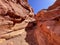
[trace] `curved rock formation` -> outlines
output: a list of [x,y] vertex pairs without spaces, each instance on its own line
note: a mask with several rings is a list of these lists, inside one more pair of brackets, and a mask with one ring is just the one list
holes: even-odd
[[47,9],[44,9],[40,11],[35,15],[34,14],[33,10],[29,4],[28,5],[28,0],[0,0],[0,45],[60,45],[60,1],[59,0],[55,0],[57,1],[51,6]]
[[[33,19],[34,14],[31,7],[30,6],[28,3],[27,0],[24,1],[20,0],[20,2],[18,2],[18,0],[0,0],[0,30],[3,30],[8,32],[8,31],[12,31],[12,30],[18,30],[18,28],[21,29],[21,28],[25,28],[28,23],[34,21],[35,19]],[[27,3],[28,6],[24,6],[25,5],[25,2]],[[26,9],[26,7],[30,9]],[[23,4],[20,4],[20,3],[23,3]],[[22,7],[21,5],[23,5]],[[17,27],[19,27],[17,28]],[[25,8],[24,7],[25,7]],[[30,14],[31,13],[31,14]]]
[[34,32],[34,34],[36,41],[38,44],[39,45],[60,45],[60,0],[58,0],[54,3],[55,4],[51,6],[47,9],[44,9],[38,12],[36,16],[35,17],[37,21],[37,27]]
[[25,42],[25,38],[27,33],[25,30],[25,29],[29,22],[31,22],[35,21],[34,16],[33,10],[28,3],[28,0],[0,0],[0,45],[28,45],[26,41]]
[[48,8],[48,10],[50,10],[54,9],[58,7],[59,9],[60,5],[60,1],[58,0],[56,0],[56,1],[53,5]]

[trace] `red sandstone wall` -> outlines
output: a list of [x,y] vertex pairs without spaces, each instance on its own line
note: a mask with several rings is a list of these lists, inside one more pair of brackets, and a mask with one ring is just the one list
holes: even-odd
[[34,35],[38,44],[39,45],[60,45],[60,0],[58,0],[54,3],[55,4],[51,6],[47,9],[44,9],[38,12],[35,18],[36,18],[37,22],[37,29],[36,27]]

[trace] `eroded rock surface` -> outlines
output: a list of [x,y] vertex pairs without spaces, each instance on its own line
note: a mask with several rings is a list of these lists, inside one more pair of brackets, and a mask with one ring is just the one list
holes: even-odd
[[60,0],[57,0],[54,4],[47,9],[42,9],[44,10],[39,11],[35,17],[37,22],[37,28],[35,30],[34,35],[38,44],[39,45],[60,45]]
[[26,33],[25,29],[29,22],[32,22],[36,20],[33,18],[34,16],[33,10],[29,4],[28,5],[28,0],[0,0],[0,45],[29,45],[26,41],[25,39],[27,34],[27,31]]
[[40,11],[34,16],[33,10],[29,4],[28,5],[28,0],[0,0],[0,45],[60,45],[60,0],[56,0],[56,2],[51,6],[47,9],[44,9]]

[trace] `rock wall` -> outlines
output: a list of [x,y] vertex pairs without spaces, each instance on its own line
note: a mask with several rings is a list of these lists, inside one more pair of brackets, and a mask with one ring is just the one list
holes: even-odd
[[47,9],[42,9],[44,10],[39,11],[35,17],[37,22],[37,26],[35,30],[34,35],[38,44],[39,45],[60,45],[60,0],[56,0],[56,2],[51,6]]
[[33,10],[29,4],[28,5],[28,0],[0,0],[0,45],[60,45],[60,1],[59,0],[55,0],[57,1],[51,6],[47,9],[44,9],[40,11],[35,15],[34,14]]
[[32,22],[36,20],[32,17],[34,17],[34,13],[32,8],[31,7],[28,3],[28,0],[0,0],[0,45],[29,45],[25,40],[27,33],[25,30],[25,29],[29,22]]

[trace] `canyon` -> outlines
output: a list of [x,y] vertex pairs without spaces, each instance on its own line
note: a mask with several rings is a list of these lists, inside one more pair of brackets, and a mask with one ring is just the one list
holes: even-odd
[[51,6],[47,9],[43,9],[41,10],[36,14],[34,14],[33,8],[29,5],[28,0],[0,0],[0,45],[60,45],[60,1],[59,0],[55,0],[57,1]]

